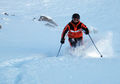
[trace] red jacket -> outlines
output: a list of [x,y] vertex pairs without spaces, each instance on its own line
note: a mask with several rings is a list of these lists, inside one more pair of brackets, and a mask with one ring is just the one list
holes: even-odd
[[78,23],[74,23],[72,20],[71,22],[67,24],[62,33],[61,39],[64,39],[65,36],[68,31],[68,37],[71,38],[78,38],[83,37],[83,35],[82,31],[84,30],[85,32],[89,32],[88,28],[81,22],[79,21]]

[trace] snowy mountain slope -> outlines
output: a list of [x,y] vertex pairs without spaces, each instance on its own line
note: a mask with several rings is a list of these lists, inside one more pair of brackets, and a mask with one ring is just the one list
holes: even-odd
[[[80,58],[60,57],[59,58],[53,57],[48,58],[43,57],[43,58],[39,55],[37,56],[32,58],[16,59],[8,61],[8,63],[3,66],[1,66],[1,72],[0,72],[2,76],[0,77],[1,81],[1,84],[29,84],[49,84],[47,83],[53,84],[51,83],[57,84],[61,83],[66,84],[66,83],[75,84],[73,83],[81,84],[85,84],[90,83],[88,84],[97,83],[104,83],[102,84],[108,83],[112,84],[114,83],[119,84],[119,71],[120,71],[118,67],[119,67],[119,60],[117,59],[84,59]],[[111,65],[113,66],[110,66]],[[3,73],[4,72],[6,73]],[[3,81],[4,80],[6,81]]]
[[[71,1],[67,0],[63,1],[59,0],[22,0],[18,1],[14,0],[0,0],[0,25],[2,25],[2,29],[0,31],[0,84],[58,84],[119,84],[120,82],[119,77],[120,79],[119,57],[120,53],[119,44],[120,37],[119,28],[120,24],[119,23],[120,18],[119,13],[120,8],[119,6],[120,0],[111,0],[107,1],[103,0],[97,1],[99,0],[75,0]],[[59,57],[55,57],[59,48],[60,44],[60,39],[62,31],[65,25],[71,20],[71,15],[75,12],[80,13],[81,17],[81,21],[87,25],[89,29],[93,28],[97,29],[98,33],[90,33],[97,46],[100,50],[104,57],[105,58],[100,58],[98,54],[90,40],[88,36],[84,35],[85,38],[84,41],[86,44],[82,47],[87,47],[83,51],[80,47],[73,52],[73,56],[69,55],[70,53],[67,51],[69,50],[67,38],[65,43],[62,47],[62,49]],[[38,20],[41,15],[50,16],[58,25],[58,27],[54,28],[46,26],[46,22],[32,21],[35,16]],[[10,15],[4,15],[3,12],[6,12]]]

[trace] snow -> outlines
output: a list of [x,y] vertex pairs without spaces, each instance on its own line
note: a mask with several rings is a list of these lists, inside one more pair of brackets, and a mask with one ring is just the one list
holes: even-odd
[[[18,1],[14,0],[0,0],[0,24],[2,27],[0,30],[0,84],[120,84],[120,67],[119,69],[120,61],[119,57],[120,53],[119,45],[120,37],[119,39],[120,33],[119,25],[120,15],[120,6],[119,8],[120,1],[118,0],[75,0],[71,1],[67,0],[62,1],[60,0],[22,0]],[[58,50],[60,46],[60,40],[62,31],[65,26],[71,19],[72,14],[76,12],[81,15],[81,21],[86,24],[91,31],[90,35],[94,39],[96,45],[104,57],[101,59],[99,54],[93,45],[89,37],[84,34],[84,45],[75,49],[71,49],[68,42],[67,37],[66,36],[65,44],[62,46],[61,51],[58,57],[56,57]],[[46,22],[36,20],[42,15],[44,15],[50,18],[59,25],[54,27],[45,26]],[[32,18],[36,18],[35,22]],[[9,15],[5,15],[6,12]]]

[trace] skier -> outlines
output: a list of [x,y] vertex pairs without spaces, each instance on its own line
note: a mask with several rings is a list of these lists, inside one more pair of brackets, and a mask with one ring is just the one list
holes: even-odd
[[64,44],[65,40],[65,36],[68,32],[68,39],[71,46],[72,47],[76,48],[74,47],[79,46],[82,44],[83,36],[83,30],[87,36],[89,33],[89,31],[87,27],[85,27],[87,26],[83,24],[80,20],[80,15],[78,13],[74,13],[72,16],[72,21],[67,24],[62,33],[61,39],[60,43],[61,41],[61,44]]

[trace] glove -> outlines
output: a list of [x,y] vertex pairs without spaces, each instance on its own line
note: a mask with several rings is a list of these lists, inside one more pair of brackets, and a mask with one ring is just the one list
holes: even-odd
[[89,34],[89,30],[86,30],[85,34],[88,35]]
[[60,43],[61,41],[61,44],[64,44],[65,40],[63,39],[61,39]]

